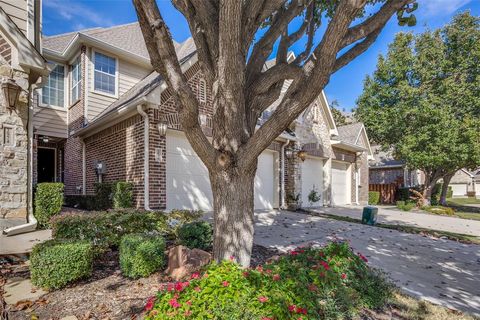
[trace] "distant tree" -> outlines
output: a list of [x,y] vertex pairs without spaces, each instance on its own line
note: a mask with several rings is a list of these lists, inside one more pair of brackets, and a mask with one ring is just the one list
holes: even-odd
[[379,56],[377,68],[372,77],[368,76],[364,83],[364,90],[357,102],[356,116],[365,123],[369,136],[384,147],[393,149],[395,156],[404,160],[408,167],[423,170],[426,176],[425,186],[423,194],[429,204],[433,187],[439,179],[444,178],[443,202],[449,181],[454,172],[463,167],[480,165],[480,128],[479,124],[480,112],[480,19],[465,12],[454,17],[452,23],[436,31],[428,31],[417,36],[403,33],[398,34],[390,46],[386,57]]
[[347,119],[340,109],[340,106],[337,100],[333,100],[330,104],[331,111],[336,124],[340,126],[348,123]]

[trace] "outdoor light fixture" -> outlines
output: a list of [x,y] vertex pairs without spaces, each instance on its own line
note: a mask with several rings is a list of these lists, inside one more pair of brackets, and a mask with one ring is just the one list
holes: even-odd
[[5,98],[8,103],[8,107],[12,109],[15,109],[21,90],[21,87],[12,79],[8,79],[6,82],[2,83],[1,88],[3,92]]
[[168,127],[167,123],[163,122],[159,122],[157,125],[157,128],[160,135],[162,137],[166,135],[167,127]]
[[49,137],[48,136],[44,136],[41,138],[44,143],[48,143],[49,141]]
[[305,160],[307,156],[307,152],[303,150],[301,150],[297,152],[297,157],[301,159],[303,163],[304,160],[305,162]]

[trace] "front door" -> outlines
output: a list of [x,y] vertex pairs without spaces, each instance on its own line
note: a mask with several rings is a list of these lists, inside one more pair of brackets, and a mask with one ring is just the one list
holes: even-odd
[[56,182],[55,175],[56,157],[56,153],[55,149],[45,148],[38,148],[37,157],[37,183],[48,182]]

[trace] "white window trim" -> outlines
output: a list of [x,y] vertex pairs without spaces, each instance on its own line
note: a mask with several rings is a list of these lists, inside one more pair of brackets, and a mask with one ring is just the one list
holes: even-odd
[[[54,62],[56,65],[60,65],[64,67],[64,107],[46,104],[43,103],[43,98],[42,100],[43,92],[43,87],[38,90],[38,105],[39,107],[48,108],[61,111],[67,111],[67,107],[69,104],[70,97],[69,84],[69,76],[70,72],[68,70],[68,66],[62,63]],[[67,94],[66,96],[65,94],[66,92]]]
[[[204,80],[203,78],[199,80],[198,85],[198,90],[199,102],[204,103],[207,101],[207,85],[205,79]],[[202,87],[203,85],[203,89],[202,91]]]
[[82,69],[82,65],[81,56],[82,55],[78,54],[77,55],[70,64],[69,72],[68,73],[69,83],[68,87],[69,97],[68,96],[69,101],[68,105],[70,107],[77,103],[81,98],[81,91],[80,89],[79,95],[75,101],[72,99],[73,87],[73,66],[78,60],[80,69],[79,68],[80,80],[77,84],[77,86],[81,86],[83,78]]
[[[96,49],[92,49],[92,54],[91,58],[92,64],[91,73],[91,77],[90,86],[91,84],[90,92],[101,95],[114,98],[118,98],[119,96],[119,59],[115,56],[101,51]],[[99,53],[107,56],[111,58],[115,59],[115,94],[110,94],[106,92],[100,91],[95,90],[95,53]]]
[[[13,125],[7,124],[3,124],[1,129],[2,131],[2,136],[1,145],[9,147],[13,147],[16,145],[16,141],[15,126]],[[5,142],[5,129],[8,129],[6,128],[11,129],[11,143],[7,144]]]

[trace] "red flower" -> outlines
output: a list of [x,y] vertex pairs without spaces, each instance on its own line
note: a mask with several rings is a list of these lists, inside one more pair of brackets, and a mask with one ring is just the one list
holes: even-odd
[[269,300],[268,297],[262,296],[261,296],[258,298],[259,302],[264,303],[268,301]]
[[169,300],[169,304],[174,308],[177,308],[181,306],[178,302],[177,299],[174,298]]
[[149,311],[153,309],[154,305],[155,299],[154,297],[150,297],[147,301],[146,305],[145,306],[145,310]]
[[296,309],[296,305],[290,305],[289,304],[288,309],[290,312],[294,312]]
[[266,271],[267,274],[271,274],[272,272],[272,270],[268,269]]
[[249,272],[245,271],[244,273],[243,271],[243,275],[244,277],[248,277],[249,276]]
[[307,310],[308,309],[304,308],[297,307],[296,312],[296,313],[301,314],[307,315],[305,314],[307,314]]
[[273,320],[273,318],[266,317],[262,317],[261,320]]
[[360,253],[358,253],[358,255],[364,262],[368,262],[368,259]]
[[263,272],[263,268],[260,264],[259,266],[257,266],[256,270],[260,272]]
[[293,250],[293,251],[290,252],[290,255],[294,256],[298,255],[298,251]]
[[170,292],[174,291],[175,290],[174,285],[173,283],[168,283],[167,287],[167,291]]
[[228,287],[229,286],[229,282],[227,281],[223,281],[222,284],[224,287]]
[[308,287],[309,291],[313,291],[312,292],[317,290],[317,286],[314,284],[310,284]]
[[325,273],[321,272],[320,272],[319,276],[321,277],[325,277]]
[[186,302],[187,305],[191,305],[193,303],[189,300],[187,301]]
[[324,268],[324,269],[328,271],[330,268],[330,267],[328,263],[324,261],[320,261],[320,263]]
[[199,279],[200,275],[198,272],[196,272],[191,275],[191,279]]
[[348,276],[344,273],[342,273],[341,276],[342,279],[346,279],[347,277]]
[[274,276],[273,274],[273,280],[276,281],[280,280],[280,275],[279,274],[275,274]]

